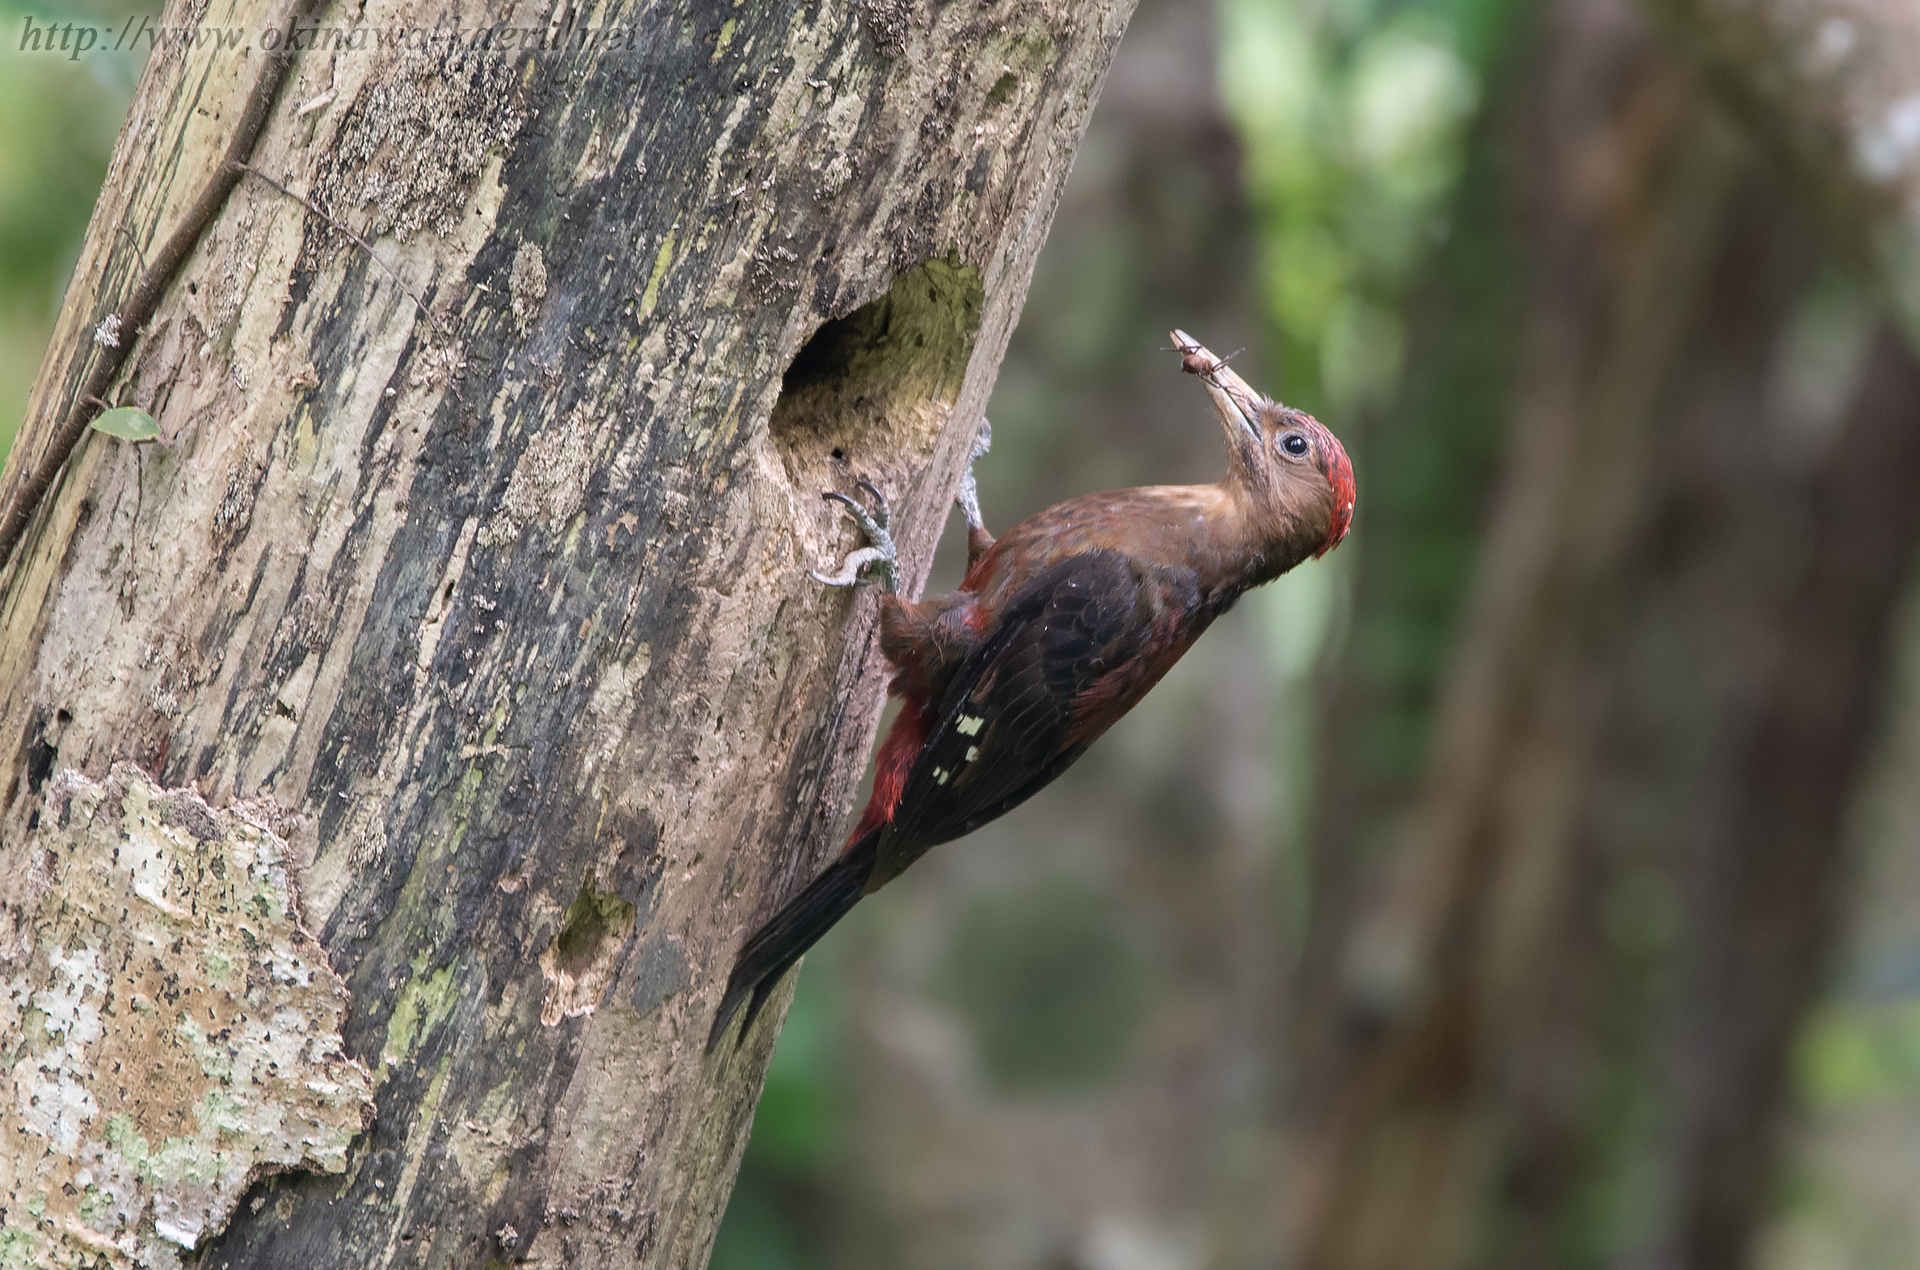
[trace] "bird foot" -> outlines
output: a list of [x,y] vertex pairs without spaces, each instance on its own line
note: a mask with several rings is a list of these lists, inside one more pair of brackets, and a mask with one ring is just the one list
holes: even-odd
[[879,583],[887,593],[898,593],[899,575],[896,548],[889,531],[890,509],[886,499],[875,485],[863,479],[857,485],[875,499],[875,512],[871,515],[853,498],[835,491],[825,491],[822,498],[843,504],[847,514],[864,532],[873,545],[849,553],[837,574],[827,575],[809,569],[808,576],[823,584],[833,586],[857,586]]

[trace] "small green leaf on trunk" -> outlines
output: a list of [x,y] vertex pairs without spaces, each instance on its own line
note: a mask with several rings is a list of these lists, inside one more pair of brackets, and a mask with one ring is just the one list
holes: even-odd
[[92,429],[121,440],[132,442],[142,442],[154,440],[161,436],[161,431],[155,419],[148,413],[136,407],[120,407],[104,411],[89,424]]

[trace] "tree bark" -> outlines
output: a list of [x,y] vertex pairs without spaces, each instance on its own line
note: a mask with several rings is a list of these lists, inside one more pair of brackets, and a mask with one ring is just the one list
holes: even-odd
[[[559,48],[469,38],[501,17],[480,5],[374,3],[326,12],[279,94],[251,166],[301,197],[246,177],[176,278],[108,396],[151,412],[164,434],[151,448],[86,438],[0,576],[0,849],[11,1068],[0,1236],[35,1265],[382,1266],[544,1262],[617,1267],[703,1265],[744,1141],[775,1026],[706,1058],[705,1033],[739,938],[821,863],[864,763],[880,705],[870,599],[820,588],[802,573],[858,544],[820,492],[869,478],[890,496],[907,579],[922,577],[1078,140],[1131,5],[1022,0],[983,9],[910,3],[518,9],[509,21]],[[259,55],[175,44],[150,59],[8,472],[15,489],[91,365],[95,327],[207,177]],[[254,31],[267,6],[241,0],[224,9],[175,3],[166,22]]]
[[1831,238],[1855,267],[1867,271],[1889,301],[1910,340],[1920,342],[1920,33],[1904,7],[1861,0],[1761,0],[1754,4],[1728,5],[1702,0],[1644,0],[1644,7],[1743,122],[1754,139],[1776,159],[1819,213]]

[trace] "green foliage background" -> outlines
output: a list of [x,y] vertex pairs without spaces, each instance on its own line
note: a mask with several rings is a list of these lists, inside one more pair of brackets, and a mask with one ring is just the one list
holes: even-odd
[[158,12],[157,6],[111,5],[83,9],[21,4],[8,0],[0,5],[0,456],[11,446],[105,173],[114,141],[129,104],[141,63],[132,56],[98,53],[82,58],[21,51],[28,21],[42,27],[68,23],[118,23],[130,12]]

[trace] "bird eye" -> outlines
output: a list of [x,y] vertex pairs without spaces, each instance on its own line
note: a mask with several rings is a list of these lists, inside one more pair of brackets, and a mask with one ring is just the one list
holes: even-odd
[[1309,443],[1303,435],[1297,432],[1289,432],[1280,438],[1279,444],[1286,454],[1295,457],[1301,457],[1307,455],[1309,448]]

